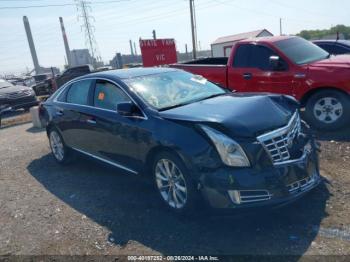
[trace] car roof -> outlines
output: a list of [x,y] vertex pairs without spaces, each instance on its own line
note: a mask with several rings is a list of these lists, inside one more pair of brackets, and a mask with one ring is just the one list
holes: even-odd
[[315,40],[311,42],[316,43],[331,43],[335,44],[337,43],[350,46],[350,40]]
[[125,79],[132,78],[149,75],[159,74],[169,72],[179,71],[178,69],[168,68],[162,68],[153,67],[149,68],[135,68],[121,69],[98,72],[86,75],[81,78],[88,77],[92,77],[90,76],[97,77],[103,77],[112,78]]

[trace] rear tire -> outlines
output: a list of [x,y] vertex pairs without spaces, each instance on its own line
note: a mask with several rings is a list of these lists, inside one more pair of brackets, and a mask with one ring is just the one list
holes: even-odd
[[70,163],[73,159],[71,150],[66,146],[64,142],[62,137],[56,128],[52,128],[49,132],[49,141],[51,150],[55,160],[60,164],[64,165]]
[[343,127],[349,123],[350,109],[350,97],[336,90],[323,90],[312,95],[307,102],[306,107],[306,119],[309,124],[313,127],[317,129],[326,130],[334,130],[339,129]]
[[182,160],[176,155],[176,154],[164,151],[156,155],[152,167],[152,173],[155,184],[155,187],[161,200],[167,207],[169,209],[176,213],[184,215],[192,215],[197,208],[200,200],[199,193],[192,178],[190,177],[189,172]]

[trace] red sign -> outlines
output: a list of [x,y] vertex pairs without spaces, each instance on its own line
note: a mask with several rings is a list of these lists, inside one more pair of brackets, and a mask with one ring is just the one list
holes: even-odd
[[140,40],[140,46],[142,57],[144,67],[149,67],[169,64],[177,62],[176,48],[174,39],[152,39],[148,40]]

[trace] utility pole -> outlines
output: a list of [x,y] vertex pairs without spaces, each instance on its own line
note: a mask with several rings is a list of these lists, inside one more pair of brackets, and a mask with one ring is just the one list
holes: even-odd
[[35,70],[36,74],[40,74],[41,73],[41,69],[39,64],[37,55],[33,39],[29,22],[27,16],[23,16],[23,21],[26,33],[29,46]]
[[154,30],[152,31],[153,39],[156,40],[156,31]]
[[192,40],[193,52],[193,59],[196,59],[196,37],[195,26],[194,9],[194,0],[189,0],[190,7],[191,23]]
[[67,60],[68,67],[72,66],[71,65],[70,50],[68,42],[67,37],[65,30],[64,24],[63,22],[63,18],[61,17],[59,17],[59,21],[60,21],[61,28],[64,44]]
[[133,45],[134,43],[134,52],[137,57],[138,53],[137,55],[136,43],[134,41]]
[[86,43],[90,52],[90,54],[92,58],[92,62],[96,67],[96,61],[100,61],[100,56],[96,54],[98,53],[98,49],[96,41],[94,35],[94,26],[93,26],[91,21],[93,17],[89,15],[89,9],[91,10],[89,3],[84,0],[75,0],[77,4],[78,11],[82,13],[78,16],[78,20],[80,17],[83,21],[82,29],[83,28],[85,29],[85,33]]
[[280,23],[280,34],[282,37],[282,19],[281,17],[279,21]]
[[129,40],[130,47],[131,55],[134,56],[133,46],[132,41],[133,40]]

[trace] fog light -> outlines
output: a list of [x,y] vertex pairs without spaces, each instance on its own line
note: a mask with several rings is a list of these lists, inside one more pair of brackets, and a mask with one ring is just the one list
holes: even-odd
[[228,193],[230,197],[232,202],[236,204],[241,204],[240,192],[237,190],[229,190]]

